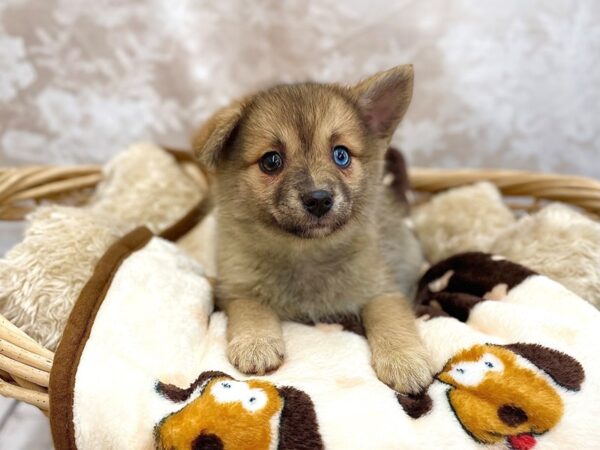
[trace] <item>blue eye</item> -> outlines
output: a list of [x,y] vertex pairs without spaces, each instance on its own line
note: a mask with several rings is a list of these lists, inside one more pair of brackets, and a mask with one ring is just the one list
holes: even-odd
[[485,362],[485,365],[490,368],[491,368],[495,367],[493,365],[493,363],[492,363],[488,361],[489,362]]
[[227,389],[231,388],[231,384],[226,382],[221,384],[223,385],[222,386],[226,389]]
[[256,398],[255,397],[251,397],[249,400],[250,403],[254,403],[256,400]]
[[340,167],[345,168],[350,165],[351,159],[348,149],[345,146],[340,145],[333,147],[332,153],[332,157],[336,165]]
[[462,374],[466,371],[465,370],[461,368],[457,368],[457,370],[456,368],[457,372]]

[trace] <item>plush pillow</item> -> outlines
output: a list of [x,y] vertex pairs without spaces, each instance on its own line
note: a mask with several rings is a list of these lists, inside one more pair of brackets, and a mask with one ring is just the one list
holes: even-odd
[[63,206],[43,206],[27,217],[29,223],[22,241],[9,251],[0,262],[0,313],[47,348],[54,349],[57,345],[69,313],[84,283],[90,276],[98,260],[116,237],[140,225],[146,225],[153,231],[174,239],[191,228],[200,220],[205,204],[202,198],[204,194],[197,184],[185,173],[172,155],[152,144],[135,144],[113,159],[103,170],[105,178],[88,205],[80,208]]
[[600,224],[564,204],[551,204],[532,215],[523,217],[498,234],[490,246],[491,251],[501,254],[514,261],[518,262],[560,282],[583,298],[600,308]]
[[472,251],[488,251],[492,242],[497,234],[515,221],[512,213],[503,202],[498,189],[492,184],[485,182],[452,189],[435,195],[425,203],[413,208],[412,217],[416,233],[422,245],[424,253],[429,261],[433,263],[459,252]]

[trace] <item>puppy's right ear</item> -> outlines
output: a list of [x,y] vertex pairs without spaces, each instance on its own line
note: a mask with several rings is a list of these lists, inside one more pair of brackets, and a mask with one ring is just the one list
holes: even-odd
[[224,107],[216,112],[196,133],[192,142],[194,154],[200,163],[209,170],[214,170],[221,158],[223,150],[229,138],[230,138],[243,115],[244,104],[244,100],[238,100],[228,106]]
[[352,88],[357,96],[359,106],[368,126],[375,135],[385,139],[389,142],[396,128],[406,112],[412,98],[414,74],[413,65],[401,65],[373,75]]

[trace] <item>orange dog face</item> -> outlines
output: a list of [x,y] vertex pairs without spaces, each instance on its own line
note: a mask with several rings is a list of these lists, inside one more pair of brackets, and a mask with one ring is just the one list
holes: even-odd
[[172,401],[186,403],[180,410],[164,418],[155,428],[155,439],[156,447],[161,450],[187,450],[200,448],[242,450],[266,450],[277,448],[284,450],[291,450],[297,447],[297,442],[303,442],[316,450],[323,449],[313,405],[310,397],[301,391],[290,387],[280,388],[265,380],[255,379],[244,381],[235,380],[222,372],[204,372],[188,389],[182,389],[172,385],[157,383],[157,392]]
[[[251,380],[245,382],[233,380],[227,377],[219,377],[209,381],[201,395],[178,412],[166,418],[159,428],[157,437],[160,449],[188,449],[195,448],[204,440],[219,440],[224,448],[246,450],[269,450],[271,442],[277,439],[277,422],[272,419],[281,412],[283,402],[275,386],[265,381]],[[244,437],[242,442],[238,438],[241,433]]]
[[364,215],[370,215],[374,210],[383,170],[384,153],[395,129],[408,107],[412,93],[413,72],[411,66],[401,66],[376,75],[353,87],[330,84],[307,83],[279,86],[249,96],[219,111],[201,128],[194,141],[194,147],[200,161],[216,173],[219,206],[227,209],[227,216],[236,217],[245,222],[260,224],[272,231],[288,236],[315,238],[327,236]]
[[538,435],[546,432],[555,426],[563,415],[563,402],[555,387],[534,368],[528,367],[519,361],[518,355],[523,357],[548,374],[558,384],[568,389],[577,390],[583,379],[583,369],[577,361],[565,354],[534,344],[513,344],[508,346],[486,345],[476,345],[459,353],[448,362],[437,378],[452,387],[448,392],[448,398],[453,411],[465,430],[481,443],[492,444],[527,434],[532,442],[536,442],[533,435]]

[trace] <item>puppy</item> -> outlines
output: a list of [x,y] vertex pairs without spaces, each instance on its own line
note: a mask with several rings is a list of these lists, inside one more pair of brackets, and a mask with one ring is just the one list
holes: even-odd
[[406,206],[392,186],[383,186],[385,153],[393,133],[406,111],[411,100],[413,84],[413,66],[404,65],[379,73],[352,87],[312,83],[279,86],[248,96],[217,112],[199,131],[194,140],[194,148],[199,161],[215,175],[217,213],[217,305],[228,314],[228,358],[243,373],[262,374],[277,369],[286,357],[280,320],[316,321],[325,316],[355,314],[361,316],[372,353],[372,364],[379,379],[397,391],[414,393],[431,382],[432,372],[425,349],[420,339],[406,294],[417,277],[422,258],[418,243],[402,222]]

